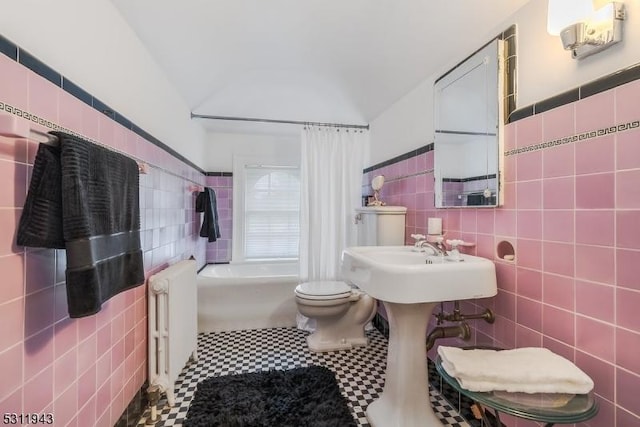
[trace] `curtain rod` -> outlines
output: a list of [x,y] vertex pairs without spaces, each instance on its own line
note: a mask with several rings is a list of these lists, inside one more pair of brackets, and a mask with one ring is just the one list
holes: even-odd
[[242,117],[220,116],[196,114],[191,111],[191,117],[192,119],[196,118],[218,120],[237,121],[255,122],[288,124],[305,125],[325,126],[332,127],[337,127],[361,129],[369,130],[369,124],[365,125],[345,124],[332,123],[312,122],[304,121],[282,120],[270,119],[250,118]]

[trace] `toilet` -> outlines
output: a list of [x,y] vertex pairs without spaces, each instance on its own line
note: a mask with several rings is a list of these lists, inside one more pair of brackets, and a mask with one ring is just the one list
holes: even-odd
[[[365,325],[371,321],[377,310],[377,301],[353,285],[340,281],[313,281],[299,284],[295,289],[295,298],[299,313],[316,321],[315,331],[307,337],[308,348],[313,352],[335,351],[368,345],[368,340],[365,334]],[[356,210],[358,246],[404,246],[406,208],[395,206],[362,207]]]

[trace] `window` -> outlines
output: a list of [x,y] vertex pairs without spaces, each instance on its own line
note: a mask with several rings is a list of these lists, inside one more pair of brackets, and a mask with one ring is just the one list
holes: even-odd
[[246,159],[234,159],[234,208],[233,261],[248,261],[268,259],[294,259],[298,257],[300,196],[300,179],[298,166],[281,162],[284,164],[261,165]]
[[298,254],[299,228],[299,213],[300,195],[299,172],[297,168],[285,168],[259,167],[245,166],[245,188],[244,247],[245,259],[286,258],[297,258]]

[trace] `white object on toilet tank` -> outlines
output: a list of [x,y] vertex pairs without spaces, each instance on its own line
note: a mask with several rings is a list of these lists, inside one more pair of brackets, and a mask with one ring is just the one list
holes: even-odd
[[371,206],[356,209],[356,217],[358,241],[358,246],[400,246],[404,245],[405,235],[405,220],[407,208],[399,206]]

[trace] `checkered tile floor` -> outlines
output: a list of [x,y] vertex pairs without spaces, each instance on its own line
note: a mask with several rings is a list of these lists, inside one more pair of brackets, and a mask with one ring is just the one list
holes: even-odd
[[[325,366],[334,372],[344,395],[348,398],[350,408],[354,417],[360,426],[369,426],[365,414],[366,407],[376,399],[383,390],[387,348],[387,340],[375,329],[368,332],[370,343],[367,347],[335,352],[313,353],[308,350],[305,339],[308,333],[294,328],[274,328],[270,329],[201,334],[198,338],[198,361],[190,363],[182,372],[176,384],[176,403],[174,407],[169,407],[163,398],[160,403],[162,421],[156,426],[179,426],[184,418],[199,381],[209,377],[277,369],[281,370],[312,365]],[[431,388],[431,403],[444,425],[463,427],[470,426],[461,415],[437,392]],[[148,408],[137,426],[142,426],[150,414]]]

